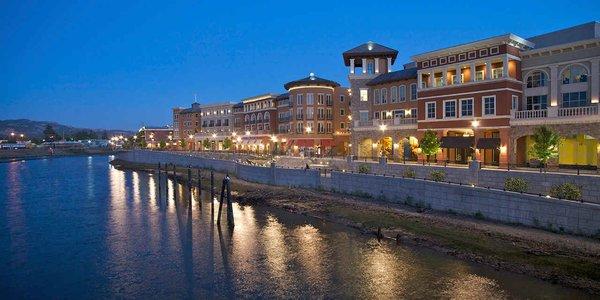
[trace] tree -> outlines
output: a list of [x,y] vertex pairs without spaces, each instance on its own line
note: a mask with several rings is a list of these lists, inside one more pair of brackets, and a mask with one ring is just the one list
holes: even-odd
[[52,126],[50,124],[46,124],[45,128],[43,132],[44,136],[46,141],[54,141],[56,137],[56,133]]
[[540,161],[540,167],[544,167],[549,159],[553,158],[558,156],[558,150],[560,142],[560,138],[559,134],[554,131],[547,126],[543,125],[535,129],[534,133],[532,137],[533,140],[533,144],[529,152],[532,156]]
[[427,130],[424,135],[421,139],[419,143],[422,151],[427,157],[427,161],[429,162],[429,160],[430,156],[435,154],[439,151],[441,143],[440,143],[435,132],[431,130]]
[[159,145],[160,149],[164,149],[166,146],[166,142],[164,141],[160,141]]
[[222,145],[223,149],[228,150],[232,147],[232,140],[227,137],[223,140],[223,141]]
[[185,149],[187,147],[187,143],[186,143],[185,139],[181,139],[179,145],[180,143],[180,147],[183,149]]
[[210,148],[211,147],[211,143],[207,137],[203,142],[202,145],[203,143],[203,147],[205,150]]

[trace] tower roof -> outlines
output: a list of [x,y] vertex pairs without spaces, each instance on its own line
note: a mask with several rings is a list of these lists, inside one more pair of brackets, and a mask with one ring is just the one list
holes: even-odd
[[397,71],[382,74],[374,78],[365,84],[370,86],[388,83],[397,81],[415,79],[417,78],[417,68],[410,68]]
[[[343,57],[345,65],[348,66],[350,65],[350,58],[361,58],[384,57],[392,57],[392,65],[397,57],[398,51],[376,43],[370,41],[368,42],[346,51],[343,53]],[[359,66],[363,63],[359,61],[355,62],[355,66]]]
[[315,76],[314,73],[310,73],[308,77],[293,81],[286,83],[284,86],[285,89],[288,90],[291,88],[298,86],[308,86],[306,85],[315,86],[326,86],[334,88],[340,86],[340,84],[334,81],[329,80],[321,78]]

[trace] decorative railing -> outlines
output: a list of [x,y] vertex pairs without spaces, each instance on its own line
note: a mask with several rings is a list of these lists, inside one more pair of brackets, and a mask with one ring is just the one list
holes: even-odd
[[524,119],[541,118],[545,118],[549,115],[547,109],[542,109],[540,110],[532,110],[514,111],[513,119]]
[[560,108],[558,110],[558,117],[584,116],[593,115],[598,115],[598,106],[586,106],[582,107]]

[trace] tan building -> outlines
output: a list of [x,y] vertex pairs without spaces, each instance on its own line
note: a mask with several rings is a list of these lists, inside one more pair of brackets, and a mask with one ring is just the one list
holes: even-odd
[[208,144],[206,141],[210,141],[210,147],[207,149],[218,150],[224,150],[224,140],[229,139],[232,143],[232,134],[234,131],[234,118],[233,109],[234,103],[225,103],[200,105],[201,128],[199,132],[194,135],[194,139],[196,143],[196,149],[206,149]]

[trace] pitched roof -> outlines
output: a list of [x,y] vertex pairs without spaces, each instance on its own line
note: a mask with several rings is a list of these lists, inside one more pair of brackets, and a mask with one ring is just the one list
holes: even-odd
[[397,71],[382,74],[374,78],[365,84],[370,86],[382,84],[392,82],[404,80],[415,79],[417,78],[417,68],[408,68],[410,69],[405,69]]
[[[355,57],[360,58],[365,57],[372,57],[391,56],[393,65],[399,51],[370,41],[356,47],[346,51],[343,54],[344,62],[346,66],[350,66],[350,59]],[[363,63],[359,61],[355,62],[355,66],[359,66]]]
[[181,113],[194,113],[201,112],[202,108],[197,106],[195,107],[187,108],[180,111],[178,112]]
[[310,73],[308,77],[293,81],[286,83],[284,86],[285,89],[288,90],[293,87],[300,86],[304,86],[308,85],[315,86],[323,86],[336,87],[340,86],[340,84],[334,81],[329,80],[318,77],[315,76],[314,73]]
[[535,49],[544,48],[562,44],[566,44],[588,39],[600,38],[600,22],[594,21],[552,32],[528,38],[528,40],[535,44]]
[[276,98],[276,100],[281,100],[290,98],[289,97],[289,93],[283,93],[279,95]]

